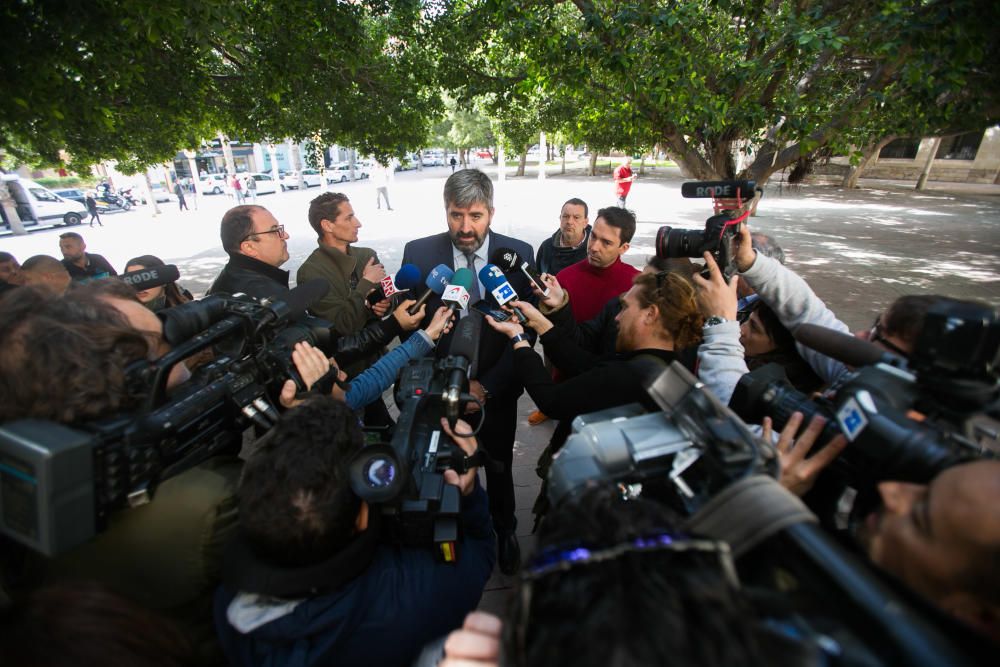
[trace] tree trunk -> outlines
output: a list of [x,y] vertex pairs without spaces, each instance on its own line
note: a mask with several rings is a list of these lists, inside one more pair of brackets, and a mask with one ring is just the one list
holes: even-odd
[[527,157],[527,153],[529,148],[529,144],[524,144],[520,152],[520,157],[517,171],[516,176],[522,177],[524,176]]
[[644,175],[644,169],[645,155],[644,153],[641,157],[639,168],[639,175]]
[[845,189],[855,189],[860,178],[863,173],[877,162],[880,152],[885,146],[896,138],[895,135],[890,135],[873,144],[869,144],[862,149],[862,159],[857,166],[853,166],[845,176],[842,182],[841,187]]
[[592,150],[591,153],[589,162],[588,175],[593,176],[597,175],[596,174],[597,154],[596,150]]
[[567,149],[565,144],[562,145],[562,151],[561,174],[565,174],[566,168],[566,157]]
[[928,179],[938,150],[941,142],[941,137],[937,137],[932,140],[927,160],[915,187],[916,190],[924,190]]

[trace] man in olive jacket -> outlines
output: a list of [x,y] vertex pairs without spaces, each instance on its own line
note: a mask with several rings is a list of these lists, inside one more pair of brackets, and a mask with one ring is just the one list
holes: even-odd
[[[358,231],[361,225],[347,196],[341,193],[323,193],[311,201],[308,216],[311,225],[318,235],[318,246],[298,269],[296,283],[301,284],[315,278],[325,279],[330,285],[329,293],[309,309],[316,315],[331,322],[338,335],[346,335],[358,332],[374,319],[383,316],[389,308],[389,299],[383,299],[371,306],[365,300],[387,274],[372,249],[351,245],[358,240]],[[388,412],[381,401],[377,401],[366,410],[365,425],[390,424]],[[376,352],[371,357],[342,367],[349,377],[353,377],[375,362],[380,355]]]

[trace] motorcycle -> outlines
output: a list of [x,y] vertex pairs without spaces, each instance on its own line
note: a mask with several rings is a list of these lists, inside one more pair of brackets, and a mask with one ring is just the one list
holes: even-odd
[[133,204],[121,195],[109,192],[106,192],[97,196],[96,199],[98,206],[98,211],[102,213],[121,210],[122,211],[127,211],[131,209]]
[[125,200],[125,202],[131,206],[136,206],[140,204],[140,199],[133,194],[133,188],[130,187],[120,190],[118,194]]

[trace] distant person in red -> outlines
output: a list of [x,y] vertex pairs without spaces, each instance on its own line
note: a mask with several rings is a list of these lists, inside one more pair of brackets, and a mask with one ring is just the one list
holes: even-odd
[[617,198],[617,206],[624,209],[626,205],[626,200],[635,177],[632,171],[631,166],[632,159],[631,156],[626,156],[624,164],[618,166],[613,173]]

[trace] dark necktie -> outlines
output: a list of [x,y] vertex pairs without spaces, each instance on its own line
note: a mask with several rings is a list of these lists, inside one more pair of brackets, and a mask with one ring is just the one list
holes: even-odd
[[475,265],[475,253],[464,253],[467,261],[467,268],[472,272],[473,276],[472,285],[469,292],[470,298],[470,306],[481,299],[479,287],[478,274]]
[[[475,265],[475,253],[464,253],[467,261],[467,268],[473,273],[473,279],[471,287],[469,291],[469,307],[465,316],[472,318],[473,329],[474,335],[473,340],[479,341],[483,324],[483,316],[477,311],[470,307],[481,299],[478,277]],[[478,377],[478,345],[477,352],[470,361],[469,370],[469,379]]]

